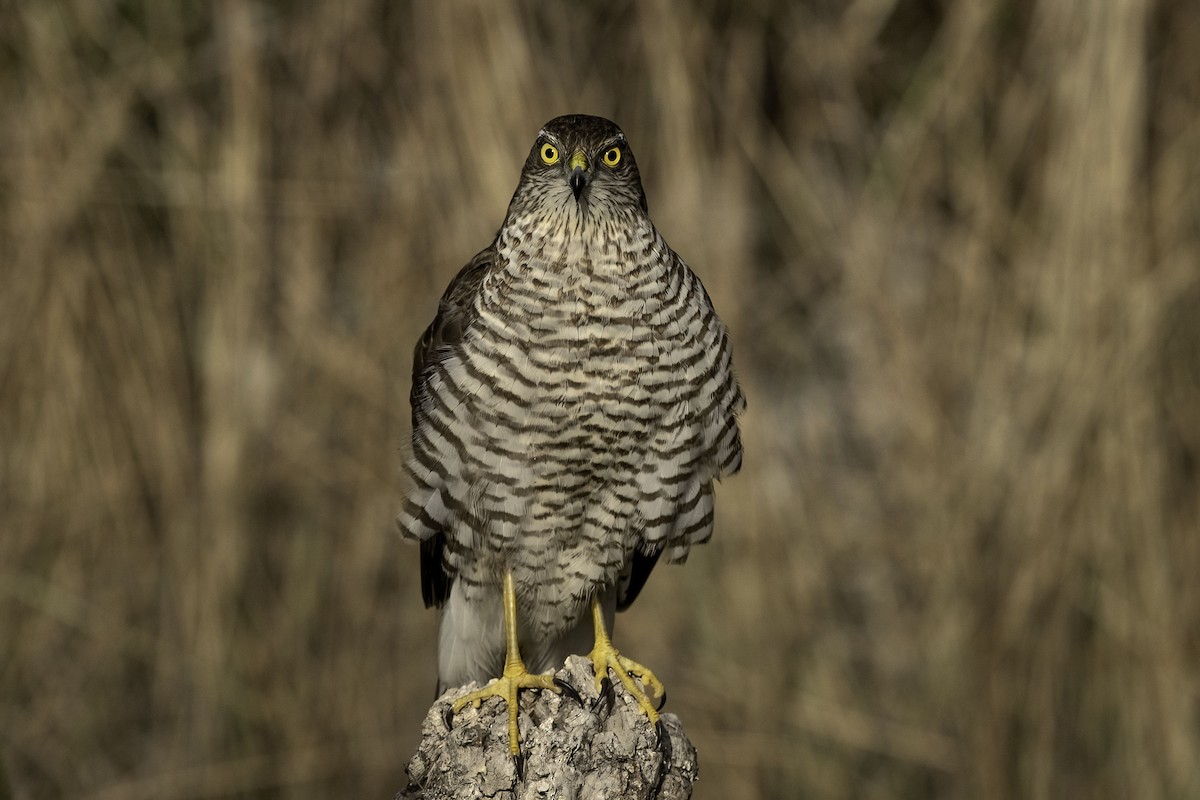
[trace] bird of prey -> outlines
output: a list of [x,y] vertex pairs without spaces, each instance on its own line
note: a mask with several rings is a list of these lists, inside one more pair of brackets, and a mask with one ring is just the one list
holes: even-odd
[[677,563],[713,533],[713,481],[738,471],[743,458],[737,417],[746,404],[734,374],[728,334],[699,279],[652,225],[634,155],[621,129],[605,118],[572,114],[553,119],[539,131],[495,241],[469,261],[447,287],[433,321],[415,346],[411,396],[413,445],[405,463],[409,487],[397,523],[403,535],[421,542],[422,591],[426,605],[442,608],[438,658],[439,690],[500,678],[459,700],[453,711],[496,695],[508,703],[510,751],[519,754],[516,696],[522,688],[558,689],[549,675],[572,653],[591,654],[598,692],[611,670],[635,698],[652,725],[659,719],[649,696],[663,697],[662,685],[651,671],[619,654],[609,639],[615,610],[631,605],[660,556]]

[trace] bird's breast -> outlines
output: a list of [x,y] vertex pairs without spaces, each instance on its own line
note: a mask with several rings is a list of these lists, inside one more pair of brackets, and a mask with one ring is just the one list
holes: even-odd
[[[652,389],[662,383],[662,353],[671,344],[670,327],[662,318],[665,280],[659,252],[639,240],[620,244],[606,243],[573,253],[562,248],[544,247],[506,253],[505,266],[481,290],[478,307],[479,330],[473,345],[481,351],[477,359],[496,382],[496,394],[521,400],[508,408],[531,433],[521,438],[531,457],[594,470],[597,465],[619,462],[640,445],[657,420],[668,414],[681,399]],[[639,257],[648,263],[630,266]]]

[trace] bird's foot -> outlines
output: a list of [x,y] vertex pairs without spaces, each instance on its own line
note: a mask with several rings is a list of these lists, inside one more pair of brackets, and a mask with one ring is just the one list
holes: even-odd
[[534,674],[527,671],[523,664],[519,663],[505,666],[504,674],[487,685],[456,700],[451,707],[451,715],[458,714],[468,703],[479,709],[484,700],[494,697],[501,698],[507,705],[510,754],[519,762],[520,748],[517,722],[518,712],[517,698],[519,690],[528,689],[546,689],[558,693],[562,691],[560,683],[551,675]]
[[[665,701],[665,687],[650,669],[621,655],[606,638],[597,640],[590,656],[594,670],[597,694],[602,699],[608,696],[611,689],[608,676],[609,669],[613,671],[657,732],[659,728],[659,718],[658,711]],[[659,700],[656,704],[650,701],[651,695]]]

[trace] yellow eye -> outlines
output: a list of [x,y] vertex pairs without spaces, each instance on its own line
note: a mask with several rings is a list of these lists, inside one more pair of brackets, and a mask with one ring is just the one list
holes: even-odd
[[613,147],[604,152],[602,159],[605,165],[609,167],[614,167],[620,162],[622,154],[619,147]]
[[559,159],[559,151],[552,145],[547,143],[542,146],[540,153],[541,158],[545,164],[550,165],[555,164]]

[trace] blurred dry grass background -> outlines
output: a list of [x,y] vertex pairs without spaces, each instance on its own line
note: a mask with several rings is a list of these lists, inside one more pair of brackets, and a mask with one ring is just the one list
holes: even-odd
[[0,2],[0,798],[386,797],[398,788],[433,688],[435,615],[420,607],[416,554],[393,536],[411,347],[449,277],[495,233],[535,130],[554,114],[580,110],[614,117],[632,137],[659,229],[702,275],[732,330],[751,408],[744,420],[747,469],[720,488],[718,535],[682,569],[661,569],[617,631],[624,649],[657,669],[702,755],[698,798],[1196,798],[1200,789],[1200,6],[1190,0],[938,0],[617,2],[163,2],[156,0]]

